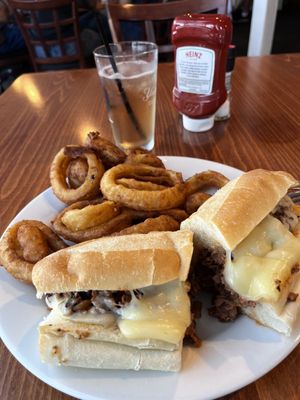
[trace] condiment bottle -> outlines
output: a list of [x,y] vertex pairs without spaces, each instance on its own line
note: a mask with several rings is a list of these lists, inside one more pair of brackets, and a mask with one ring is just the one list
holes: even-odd
[[218,110],[215,115],[215,121],[219,121],[229,119],[231,115],[231,89],[232,73],[234,68],[235,58],[235,52],[236,46],[232,44],[229,47],[228,52],[226,68],[225,81],[225,85],[227,93],[227,98],[225,101]]
[[226,100],[225,75],[228,45],[231,43],[232,29],[231,19],[228,16],[216,14],[188,14],[175,18],[172,28],[172,39],[175,49],[175,84],[173,90],[173,102],[178,111],[183,115],[183,127],[189,131],[198,132],[209,130],[214,125],[214,115],[219,108]]

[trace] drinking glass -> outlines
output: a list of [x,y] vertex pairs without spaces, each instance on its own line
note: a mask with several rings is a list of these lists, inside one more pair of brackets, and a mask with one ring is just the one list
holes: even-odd
[[104,45],[99,47],[94,50],[94,54],[97,70],[104,92],[109,119],[116,144],[126,150],[140,147],[150,150],[154,147],[155,125],[156,97],[157,69],[157,47],[155,43],[135,41],[133,42],[123,42],[110,44],[111,56]]

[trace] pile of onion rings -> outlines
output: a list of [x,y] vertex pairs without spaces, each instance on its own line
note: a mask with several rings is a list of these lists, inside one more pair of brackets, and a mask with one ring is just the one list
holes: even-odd
[[[179,224],[191,214],[197,210],[199,206],[211,196],[204,189],[222,187],[228,180],[224,175],[214,171],[207,171],[201,172],[184,181],[181,174],[175,171],[167,170],[159,157],[143,149],[135,149],[126,154],[112,143],[105,139],[97,132],[89,132],[83,146],[67,146],[56,155],[52,164],[51,171],[58,169],[56,177],[52,171],[50,175],[54,193],[69,206],[57,215],[52,222],[53,230],[63,238],[76,243],[104,236],[135,233],[144,233],[155,230],[174,230],[179,229]],[[105,171],[101,170],[98,189],[87,194],[82,193],[87,184],[89,173],[89,166],[87,158],[92,152]],[[62,154],[67,158],[67,168],[58,164],[57,159]]]
[[218,189],[229,181],[226,177],[216,171],[203,171],[184,181],[181,173],[166,169],[161,159],[152,153],[142,149],[132,150],[127,154],[97,132],[89,132],[83,145],[67,145],[56,154],[50,167],[50,180],[54,195],[67,205],[53,219],[51,229],[39,221],[22,221],[9,228],[0,243],[0,261],[11,274],[18,279],[30,283],[33,265],[39,260],[51,253],[67,246],[61,238],[76,243],[105,236],[129,235],[133,233],[147,233],[153,231],[172,231],[180,229],[180,223],[199,208],[199,206],[211,196],[205,189]]

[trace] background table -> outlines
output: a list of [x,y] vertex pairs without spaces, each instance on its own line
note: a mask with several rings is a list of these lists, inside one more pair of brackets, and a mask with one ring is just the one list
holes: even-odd
[[[287,170],[300,179],[300,54],[238,58],[233,77],[232,115],[229,121],[216,123],[213,129],[207,133],[195,134],[185,131],[182,127],[179,115],[172,106],[171,91],[173,84],[173,64],[163,64],[159,66],[156,140],[155,154],[198,157],[223,163],[245,170],[256,168],[279,169]],[[0,234],[9,222],[26,204],[49,185],[48,169],[54,155],[63,145],[82,143],[88,131],[97,130],[110,139],[110,129],[96,71],[90,70],[52,72],[22,75],[0,98]],[[226,400],[250,399],[271,400],[295,400],[300,398],[300,345],[287,359],[261,379],[233,394],[226,396]],[[0,400],[36,399],[51,400],[72,399],[40,381],[23,368],[1,343],[0,348]]]

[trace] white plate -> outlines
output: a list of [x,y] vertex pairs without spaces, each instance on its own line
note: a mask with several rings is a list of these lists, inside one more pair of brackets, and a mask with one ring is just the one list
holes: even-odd
[[[300,328],[299,323],[293,336],[287,338],[259,325],[243,316],[233,323],[223,324],[210,317],[204,312],[199,324],[199,330],[203,343],[200,349],[185,347],[183,351],[183,367],[181,373],[167,373],[147,371],[106,371],[64,367],[52,367],[41,363],[39,359],[37,329],[38,324],[48,312],[43,303],[35,298],[35,289],[12,278],[2,267],[0,273],[0,332],[3,342],[21,364],[40,379],[59,390],[80,399],[131,400],[181,400],[212,399],[234,391],[252,382],[273,368],[291,352],[300,340]],[[37,219],[47,223],[64,205],[53,196],[51,189],[48,189],[33,200],[18,214],[11,224],[23,219]],[[168,168],[183,172],[185,178],[203,170],[211,169],[221,172],[229,178],[233,178],[241,174],[239,170],[220,164],[204,160],[180,157],[161,157]]]

